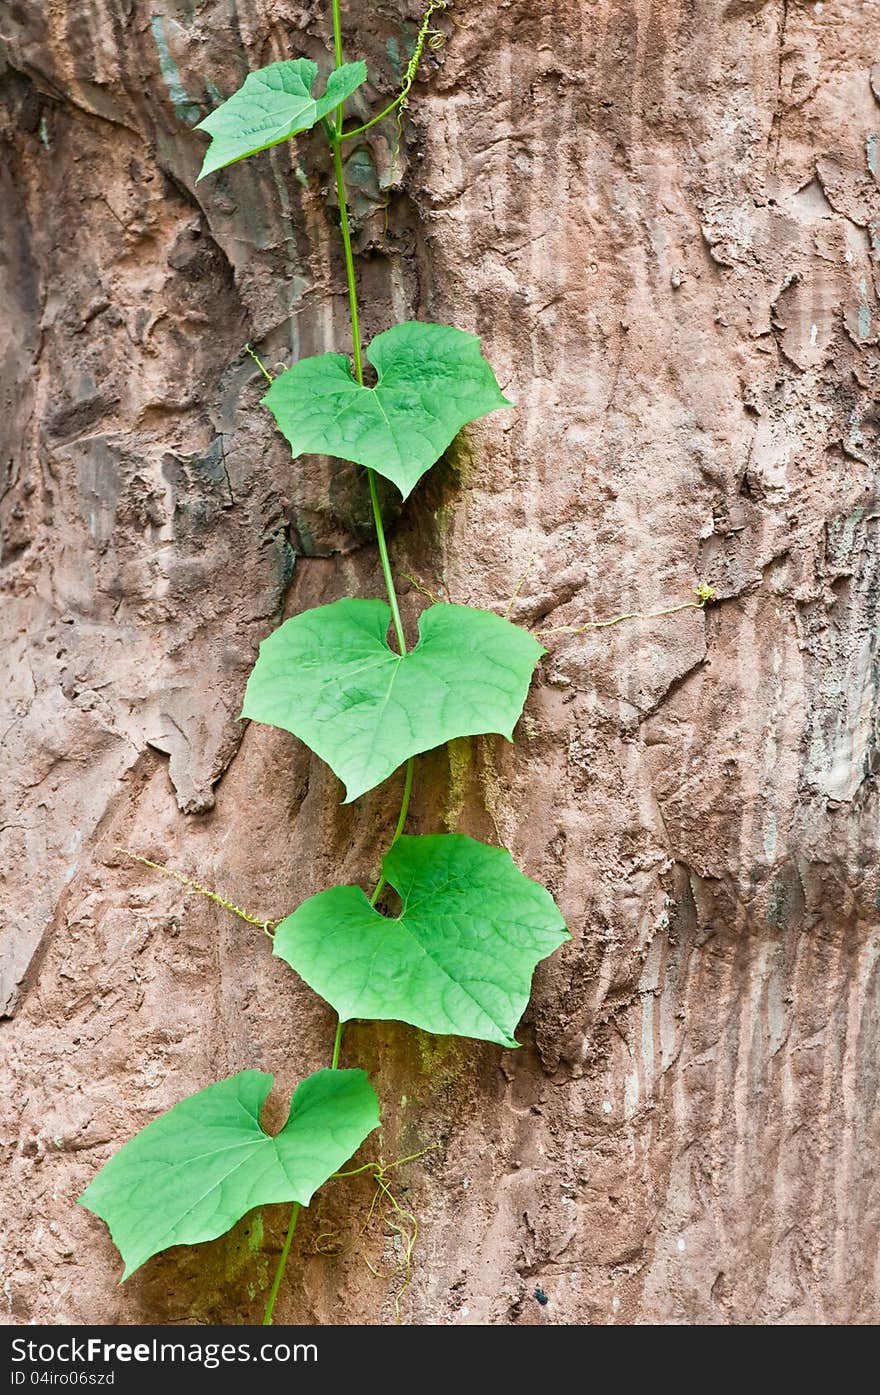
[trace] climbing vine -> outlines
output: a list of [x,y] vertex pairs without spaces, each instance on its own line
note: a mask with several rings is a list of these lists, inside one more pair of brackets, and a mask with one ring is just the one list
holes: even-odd
[[[305,58],[277,62],[248,75],[242,87],[199,124],[210,139],[200,178],[319,126],[332,153],[352,334],[351,351],[303,358],[272,380],[263,400],[295,455],[321,452],[365,468],[387,599],[343,598],[290,618],[263,642],[244,697],[243,717],[285,729],[307,744],[342,780],[347,803],[403,772],[399,818],[372,894],[354,886],[334,886],[309,898],[276,926],[231,907],[272,934],[273,950],[338,1014],[329,1067],[304,1078],[294,1092],[287,1122],[275,1137],[264,1133],[259,1117],[274,1080],[258,1070],[244,1071],[201,1090],[157,1118],[110,1159],[79,1200],[107,1223],[123,1259],[125,1279],[152,1256],[173,1245],[202,1243],[221,1235],[255,1206],[291,1204],[288,1229],[263,1320],[270,1324],[300,1212],[379,1124],[379,1102],[364,1070],[339,1068],[344,1023],[355,1019],[396,1019],[431,1033],[450,1034],[516,1047],[514,1032],[527,1003],[535,966],[569,937],[551,894],[518,870],[508,852],[459,834],[405,835],[416,756],[458,737],[494,733],[512,739],[542,647],[534,636],[494,613],[435,600],[421,613],[418,641],[409,649],[398,603],[375,480],[381,474],[406,498],[465,425],[508,404],[475,336],[452,327],[413,321],[389,327],[364,350],[346,196],[344,145],[405,104],[441,1],[429,4],[399,95],[381,113],[346,131],[345,103],[368,77],[364,62],[344,62],[339,0],[332,0],[335,65],[320,96],[314,95],[318,65]],[[393,1201],[385,1165],[368,1164],[380,1195],[406,1230],[406,1280],[415,1221]],[[397,892],[402,909],[387,915],[380,899],[387,885]],[[364,384],[364,356],[377,371],[375,386]]]

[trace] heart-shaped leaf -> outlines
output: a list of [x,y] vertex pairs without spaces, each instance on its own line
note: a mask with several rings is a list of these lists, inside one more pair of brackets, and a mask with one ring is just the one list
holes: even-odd
[[355,1018],[404,1021],[433,1033],[467,1036],[515,1047],[513,1033],[529,997],[534,966],[570,937],[549,891],[519,872],[508,852],[461,835],[400,836],[383,859],[383,874],[400,895],[403,910],[396,919],[378,913],[358,886],[335,887],[311,897],[276,928],[273,950],[337,1011],[343,1021]]
[[303,453],[327,454],[369,467],[393,482],[405,498],[465,424],[512,403],[502,394],[491,368],[482,356],[478,337],[452,327],[408,321],[376,336],[366,355],[379,373],[375,388],[358,385],[346,356],[330,353],[302,359],[275,379],[264,399],[296,456]]
[[78,1201],[105,1221],[125,1263],[124,1280],[153,1255],[172,1246],[208,1241],[222,1234],[254,1207],[293,1200],[306,1207],[315,1191],[344,1163],[379,1122],[378,1101],[365,1073],[360,1070],[321,1070],[304,1080],[295,1090],[288,1119],[280,1133],[269,1137],[260,1126],[260,1113],[274,1081],[271,1075],[251,1069],[199,1091],[154,1120],[111,1158]]
[[277,62],[249,74],[241,88],[194,128],[210,134],[211,143],[205,156],[199,178],[273,146],[312,127],[360,86],[367,78],[366,64],[361,61],[343,65],[330,74],[323,97],[315,99],[310,93],[319,69],[313,61],[301,58]]
[[461,736],[495,732],[510,739],[524,704],[532,672],[544,649],[528,632],[489,612],[458,605],[436,604],[424,611],[419,622],[420,642],[403,657],[390,648],[386,639],[391,616],[389,606],[381,600],[344,599],[291,618],[261,643],[259,657],[247,685],[241,716],[283,728],[299,737],[332,768],[346,786],[347,803],[388,778],[407,758]]

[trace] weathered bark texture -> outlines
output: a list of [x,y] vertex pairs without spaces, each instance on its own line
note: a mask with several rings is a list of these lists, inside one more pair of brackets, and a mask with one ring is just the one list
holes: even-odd
[[[878,270],[880,263],[878,0],[509,0],[459,3],[413,95],[398,156],[393,120],[350,155],[366,337],[409,316],[475,329],[516,408],[468,430],[392,522],[395,566],[433,589],[544,629],[686,601],[699,577],[718,587],[713,607],[550,640],[515,745],[467,740],[419,760],[412,831],[457,830],[502,843],[558,897],[575,939],[539,971],[517,1053],[368,1024],[346,1031],[343,1059],[370,1068],[385,1109],[385,1159],[439,1145],[398,1179],[422,1226],[403,1314],[414,1323],[876,1322],[878,1013]],[[292,737],[235,720],[257,642],[287,614],[345,595],[383,594],[362,483],[351,466],[290,458],[259,401],[264,383],[242,346],[251,340],[270,363],[347,344],[347,304],[322,140],[282,147],[195,186],[204,141],[190,127],[252,68],[286,55],[328,59],[328,4],[287,0],[2,0],[2,381],[3,784],[2,1309],[5,1322],[258,1320],[286,1221],[280,1210],[248,1218],[227,1239],[158,1257],[120,1289],[118,1259],[103,1225],[73,1202],[109,1154],[162,1109],[220,1076],[251,1066],[277,1071],[279,1096],[330,1055],[331,1016],[248,925],[113,851],[117,843],[179,868],[272,918],[332,882],[370,880],[394,826],[399,780],[344,808],[337,780]],[[333,1184],[305,1220],[278,1312],[283,1321],[386,1321],[394,1287],[369,1273],[362,1244],[335,1258],[314,1253],[320,1230],[355,1236],[371,1196],[362,1182]],[[394,90],[416,29],[419,0],[346,4],[347,52],[368,57],[374,103]],[[372,1263],[393,1263],[394,1243],[371,1231],[364,1242]],[[404,598],[410,626],[423,599],[411,587]]]

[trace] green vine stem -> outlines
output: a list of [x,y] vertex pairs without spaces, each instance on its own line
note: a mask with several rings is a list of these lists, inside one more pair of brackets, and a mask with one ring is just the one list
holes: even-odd
[[335,1036],[331,1064],[331,1069],[337,1069],[341,1047],[343,1024],[341,1020],[338,1020]]
[[[406,820],[412,791],[414,771],[414,760],[411,756],[407,761],[404,788],[398,821],[391,842],[392,846],[402,834]],[[383,873],[379,879],[370,899],[371,907],[375,905],[386,883],[386,879]]]
[[280,1258],[272,1284],[263,1319],[262,1325],[272,1325],[274,1308],[283,1278],[301,1206],[295,1202],[292,1207],[291,1215]]
[[378,545],[383,574],[392,614],[395,633],[400,653],[405,654],[407,650],[388,554],[374,471],[368,468],[367,473],[369,481],[372,509],[376,528]]
[[[345,259],[352,337],[355,373],[358,383],[363,385],[363,371],[357,295],[345,188],[344,169],[342,161],[338,134],[329,137],[332,150],[339,208],[340,224]],[[374,516],[376,516],[376,507],[374,502]],[[326,132],[332,129],[325,126]]]

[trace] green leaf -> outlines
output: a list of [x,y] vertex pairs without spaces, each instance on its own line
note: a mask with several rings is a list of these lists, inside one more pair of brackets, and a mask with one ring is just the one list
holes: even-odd
[[195,127],[211,135],[211,143],[205,156],[199,178],[273,146],[312,127],[360,86],[367,78],[366,64],[361,61],[343,65],[330,74],[323,97],[316,99],[310,94],[318,71],[315,62],[302,58],[277,62],[250,73],[239,90]]
[[322,453],[370,467],[393,482],[405,498],[465,424],[511,403],[503,396],[490,366],[481,355],[479,337],[447,326],[407,321],[375,337],[366,355],[379,373],[375,388],[358,385],[346,356],[330,353],[302,359],[276,378],[264,399],[295,454]]
[[352,1154],[379,1122],[377,1098],[363,1070],[321,1070],[305,1079],[294,1092],[289,1117],[282,1131],[272,1138],[261,1129],[260,1114],[273,1083],[272,1075],[250,1069],[197,1092],[152,1122],[111,1158],[77,1202],[105,1220],[125,1263],[124,1280],[153,1255],[172,1246],[204,1242],[219,1237],[255,1206],[295,1201],[306,1207],[314,1193]]
[[390,648],[386,638],[392,612],[383,600],[344,599],[291,618],[264,641],[247,686],[241,716],[283,728],[299,737],[332,768],[346,786],[347,803],[388,778],[408,757],[462,736],[496,732],[510,739],[523,708],[532,672],[544,650],[528,632],[489,612],[446,603],[431,606],[420,616],[418,644],[403,657]]
[[374,910],[360,887],[337,886],[310,898],[275,929],[274,950],[347,1021],[353,1018],[402,1020],[432,1033],[467,1036],[515,1047],[513,1032],[528,1001],[534,966],[570,937],[550,892],[518,871],[509,853],[458,834],[398,838],[383,860],[383,875],[401,896],[401,916],[391,919]]

